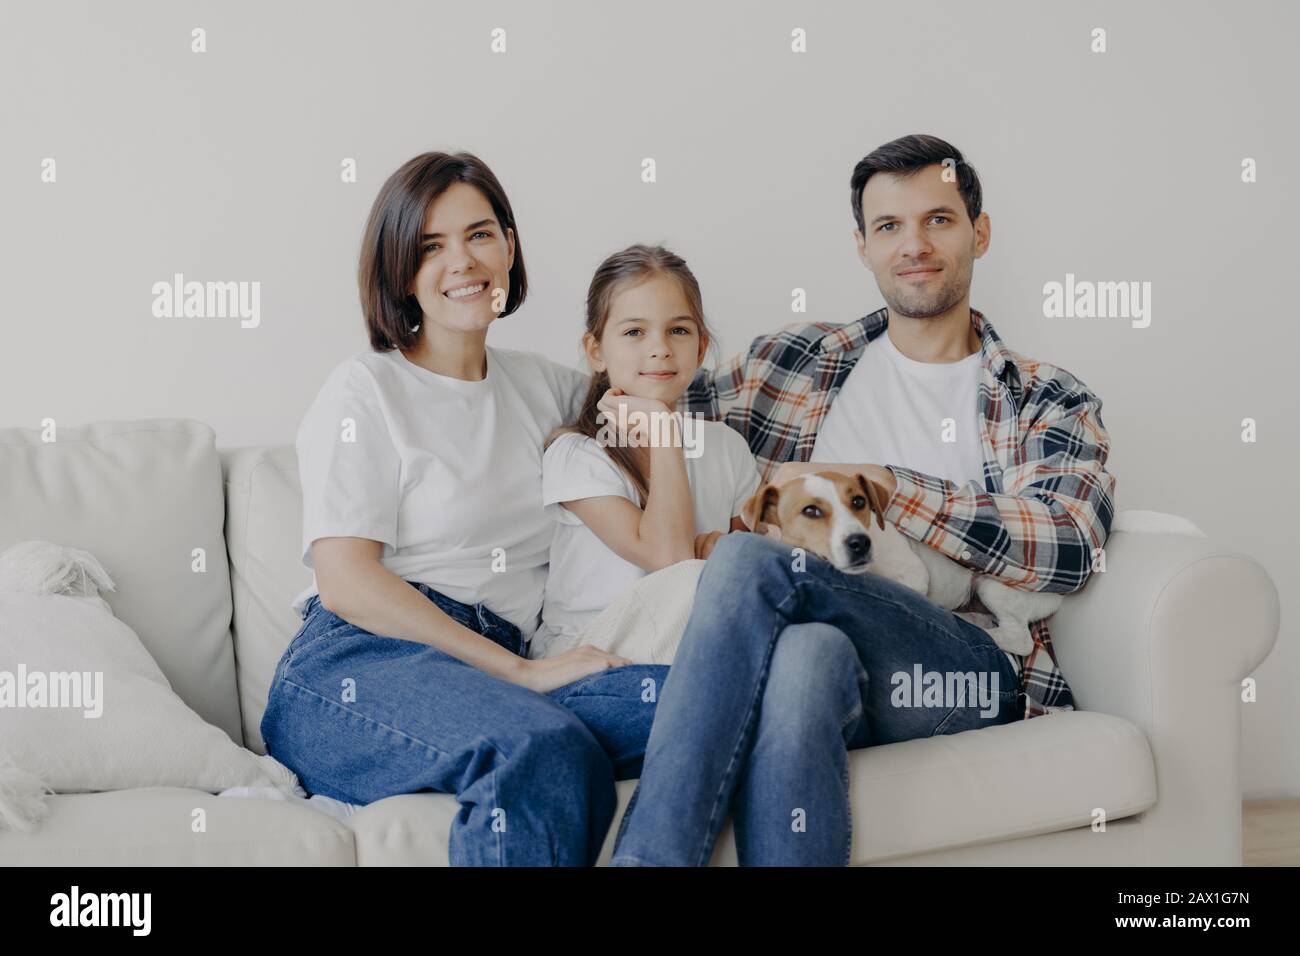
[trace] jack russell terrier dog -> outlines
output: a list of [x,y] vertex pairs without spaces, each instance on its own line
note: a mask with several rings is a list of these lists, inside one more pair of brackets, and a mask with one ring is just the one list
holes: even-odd
[[[933,548],[906,537],[882,517],[889,501],[884,488],[859,473],[851,477],[830,470],[799,476],[780,485],[766,484],[743,506],[742,517],[748,526],[758,532],[760,523],[767,526],[767,535],[826,559],[841,572],[853,574],[870,571],[915,590],[940,607],[954,611],[969,602],[972,587],[997,623],[984,628],[1001,649],[1017,655],[1028,655],[1034,647],[1028,624],[1056,612],[1063,595],[1014,589],[989,576],[973,572]],[[873,514],[878,528],[871,528]]]

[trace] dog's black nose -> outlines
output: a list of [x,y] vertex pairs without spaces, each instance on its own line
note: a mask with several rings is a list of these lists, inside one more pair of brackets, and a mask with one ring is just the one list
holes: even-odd
[[871,543],[870,539],[867,534],[859,533],[855,533],[847,537],[844,542],[847,550],[850,557],[855,563],[865,558],[870,551]]

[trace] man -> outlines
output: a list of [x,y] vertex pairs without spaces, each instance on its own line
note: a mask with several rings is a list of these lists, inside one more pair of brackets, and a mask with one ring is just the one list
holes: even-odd
[[[1110,450],[1099,398],[1068,371],[1012,353],[969,299],[973,263],[990,245],[990,223],[976,173],[956,148],[936,137],[913,135],[883,145],[857,163],[850,182],[858,255],[875,280],[888,306],[849,324],[799,323],[762,337],[717,372],[699,372],[680,408],[725,421],[746,436],[766,479],[779,482],[809,471],[861,472],[884,487],[889,501],[884,517],[902,532],[972,569],[1023,589],[1068,593],[1081,589],[1110,530],[1115,480],[1104,468]],[[872,744],[943,734],[1074,708],[1069,686],[1058,668],[1045,622],[1031,625],[1035,648],[1023,659],[1001,651],[983,629],[878,574],[846,575],[814,556],[795,569],[788,547],[744,532],[720,538],[700,579],[695,608],[659,700],[641,779],[620,831],[613,864],[705,864],[729,807],[733,810],[741,863],[848,863],[847,750]],[[996,687],[1003,706],[991,721],[976,701],[947,699],[918,708],[894,690],[917,665],[926,673],[972,673]],[[780,696],[815,693],[826,701],[822,724],[798,728],[782,725]],[[789,822],[805,813],[802,830]]]

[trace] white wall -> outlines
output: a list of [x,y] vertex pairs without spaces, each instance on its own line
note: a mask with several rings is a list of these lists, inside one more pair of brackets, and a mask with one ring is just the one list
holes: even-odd
[[[1297,247],[1295,7],[1284,3],[1092,4],[1074,11],[1043,3],[530,3],[6,3],[0,61],[3,86],[0,250],[7,310],[0,328],[0,427],[166,415],[206,420],[224,445],[291,442],[300,417],[331,366],[366,346],[354,279],[362,224],[380,183],[405,159],[427,149],[471,149],[491,164],[513,199],[533,289],[524,310],[494,327],[490,341],[576,363],[583,297],[593,269],[606,254],[633,241],[665,242],[693,265],[726,355],[791,319],[790,289],[806,288],[812,317],[847,322],[883,304],[850,239],[849,174],[872,147],[907,132],[931,132],[955,143],[980,172],[993,225],[992,250],[976,266],[974,298],[1014,350],[1070,369],[1103,397],[1120,509],[1158,509],[1188,516],[1219,542],[1258,557],[1283,593],[1283,636],[1258,675],[1260,701],[1245,708],[1247,796],[1300,795],[1296,620],[1289,605],[1300,578],[1294,547],[1297,444],[1295,264]],[[261,282],[261,326],[243,329],[237,319],[157,319],[151,313],[151,285],[180,271],[189,279]],[[1153,321],[1043,318],[1043,285],[1070,272],[1083,279],[1151,281]],[[792,28],[808,30],[808,53],[789,52]],[[659,182],[640,182],[640,160],[655,157]],[[507,53],[489,52],[491,28],[507,30]],[[359,182],[340,182],[342,158],[357,159]],[[1258,183],[1241,183],[1242,158],[1258,160]],[[207,29],[207,53],[191,53],[191,28]],[[1108,52],[1090,52],[1092,28],[1107,29]],[[1258,420],[1258,442],[1241,442],[1242,418]],[[57,183],[39,181],[44,157],[56,158]]]

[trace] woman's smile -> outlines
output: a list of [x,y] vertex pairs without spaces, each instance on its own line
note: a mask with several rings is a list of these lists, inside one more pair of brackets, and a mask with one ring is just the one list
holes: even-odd
[[462,302],[475,301],[487,292],[488,282],[480,282],[455,287],[443,293],[445,297],[455,302]]

